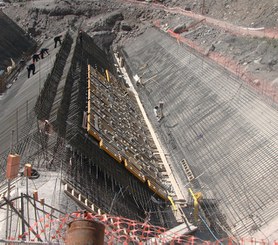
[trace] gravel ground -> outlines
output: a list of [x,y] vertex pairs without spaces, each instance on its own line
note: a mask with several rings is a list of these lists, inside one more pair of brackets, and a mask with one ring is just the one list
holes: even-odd
[[[254,76],[260,80],[265,80],[271,83],[275,83],[275,80],[278,76],[278,40],[274,39],[243,36],[238,36],[207,24],[203,22],[194,26],[194,20],[188,17],[173,13],[165,12],[161,9],[154,9],[151,4],[144,4],[140,1],[109,0],[105,1],[95,0],[88,1],[68,0],[40,0],[38,1],[30,1],[26,3],[18,2],[7,3],[3,11],[16,22],[25,30],[38,40],[46,38],[52,37],[74,24],[76,20],[82,18],[83,23],[81,28],[93,37],[98,45],[103,49],[109,49],[111,45],[120,45],[131,38],[135,38],[156,21],[173,29],[181,25],[190,27],[188,31],[181,34],[184,37],[198,45],[205,50],[216,52],[233,60],[237,64],[242,66],[245,71],[250,72]],[[211,0],[198,1],[194,0],[181,1],[183,0],[166,0],[160,2],[169,8],[172,7],[178,7],[221,20],[241,26],[256,28],[262,27],[269,28],[275,28],[278,23],[278,4],[276,0],[267,0],[263,1],[255,0],[251,1],[245,0],[225,0],[221,1]]]

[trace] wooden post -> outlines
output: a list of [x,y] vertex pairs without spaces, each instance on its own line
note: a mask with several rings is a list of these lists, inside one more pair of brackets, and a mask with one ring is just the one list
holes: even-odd
[[201,14],[204,15],[205,4],[205,0],[202,0],[202,5]]

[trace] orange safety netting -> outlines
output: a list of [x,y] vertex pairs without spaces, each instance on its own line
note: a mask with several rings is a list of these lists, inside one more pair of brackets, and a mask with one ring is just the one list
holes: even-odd
[[162,10],[167,13],[178,14],[186,16],[198,21],[203,19],[208,24],[222,29],[227,31],[233,34],[240,35],[247,35],[255,37],[261,37],[274,39],[278,39],[278,27],[267,28],[263,27],[259,28],[251,28],[240,26],[235,25],[226,21],[216,19],[207,15],[197,13],[183,9],[177,6],[170,7],[155,1],[151,3],[145,1],[131,0],[117,0],[123,2],[130,3],[158,10]]
[[[272,102],[276,103],[278,100],[278,89],[270,81],[262,80],[264,79],[259,79],[255,76],[246,70],[246,68],[239,64],[234,60],[215,51],[207,54],[208,57],[216,62],[240,78],[252,87],[259,93],[267,97]],[[204,49],[199,45],[195,42],[190,40],[191,39],[186,38],[179,34],[175,33],[169,28],[167,31],[168,34],[176,39],[178,43],[183,43],[187,45],[201,54],[205,55],[206,53]],[[160,29],[164,29],[159,20],[156,21],[154,21],[154,25]]]
[[[66,233],[69,223],[75,220],[83,219],[94,220],[100,222],[105,225],[105,244],[128,244],[132,242],[132,244],[158,244],[231,244],[235,244],[235,242],[239,244],[269,244],[278,245],[278,240],[271,243],[266,240],[251,238],[242,238],[238,240],[234,238],[225,238],[214,242],[201,240],[197,237],[176,232],[172,232],[162,227],[151,225],[146,222],[144,223],[132,220],[126,218],[107,215],[105,214],[101,215],[89,213],[85,213],[75,212],[77,213],[68,214],[57,219],[51,219],[50,214],[46,215],[37,222],[24,233],[9,240],[20,240],[24,237],[26,241],[34,241],[40,239],[43,241],[64,243],[66,237]],[[32,232],[32,231],[36,233],[36,237]]]

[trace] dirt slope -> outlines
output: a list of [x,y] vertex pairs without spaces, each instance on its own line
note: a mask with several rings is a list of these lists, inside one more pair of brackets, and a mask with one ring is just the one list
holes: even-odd
[[[90,1],[46,0],[30,1],[26,3],[16,3],[7,4],[4,12],[12,18],[29,33],[39,40],[43,38],[51,38],[57,34],[74,25],[77,19],[82,19],[83,23],[81,28],[94,38],[99,46],[104,49],[109,49],[110,45],[120,45],[130,38],[134,38],[139,35],[149,26],[158,21],[169,28],[174,28],[180,24],[190,25],[194,20],[176,13],[165,12],[160,8],[155,8],[153,4],[141,4],[145,1],[125,0],[109,0],[105,1],[95,0]],[[247,36],[238,36],[205,23],[201,23],[192,28],[187,32],[182,33],[183,37],[211,53],[224,56],[231,60],[245,72],[251,73],[254,79],[265,80],[271,83],[278,77],[278,41],[267,38],[254,38]],[[166,0],[158,2],[169,8],[178,7],[198,13],[203,13],[205,18],[207,16],[245,27],[275,29],[278,25],[278,4],[277,0],[225,0],[221,1],[213,0],[205,0],[201,1],[191,0]]]
[[191,9],[194,12],[198,13],[202,13],[202,12],[206,15],[211,16],[215,18],[225,20],[229,22],[248,27],[278,27],[278,2],[275,0],[267,0],[263,1],[255,0],[221,0],[223,1],[215,0],[203,0],[205,1],[188,0],[184,1],[180,0],[175,1],[164,1],[171,5],[177,5],[183,8]]

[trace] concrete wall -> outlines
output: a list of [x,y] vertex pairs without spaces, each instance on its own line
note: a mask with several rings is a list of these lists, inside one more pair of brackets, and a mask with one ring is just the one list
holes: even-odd
[[[0,39],[0,70],[6,70],[7,66],[11,66],[11,57],[16,63],[24,56],[28,56],[28,53],[32,51],[36,45],[35,41],[25,34],[23,30],[12,21],[8,16],[3,13],[0,8],[0,28],[1,32]],[[6,86],[0,86],[0,92],[4,90]]]

